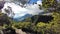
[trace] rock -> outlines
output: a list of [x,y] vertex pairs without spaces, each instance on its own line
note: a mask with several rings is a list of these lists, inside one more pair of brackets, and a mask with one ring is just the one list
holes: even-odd
[[26,34],[28,33],[24,32],[20,29],[17,29],[15,30],[17,34]]

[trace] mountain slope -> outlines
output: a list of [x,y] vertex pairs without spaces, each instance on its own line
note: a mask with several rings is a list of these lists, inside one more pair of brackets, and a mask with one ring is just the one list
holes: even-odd
[[13,20],[18,21],[22,21],[26,19],[27,18],[33,16],[30,14],[24,14],[24,15],[20,17],[21,16],[14,18],[13,19]]

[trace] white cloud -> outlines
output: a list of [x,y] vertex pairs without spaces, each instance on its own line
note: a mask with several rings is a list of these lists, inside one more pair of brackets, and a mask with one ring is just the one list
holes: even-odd
[[[15,14],[14,18],[20,17],[25,15],[26,14],[30,14],[35,15],[41,13],[39,12],[43,12],[43,10],[40,10],[38,5],[36,4],[32,5],[34,4],[29,5],[28,4],[25,8],[20,6],[13,3],[5,3],[3,10],[2,8],[4,14],[4,9],[6,8],[7,10],[7,6],[9,6],[13,9],[12,10]],[[11,15],[11,14],[10,13],[10,15]]]
[[38,3],[36,4],[38,4],[42,5],[42,1],[40,0],[36,2]]
[[43,12],[43,10],[40,10],[38,5],[37,4],[31,5],[33,4],[29,5],[25,8],[29,10],[27,12],[30,14],[31,14],[35,15],[41,13],[39,12]]

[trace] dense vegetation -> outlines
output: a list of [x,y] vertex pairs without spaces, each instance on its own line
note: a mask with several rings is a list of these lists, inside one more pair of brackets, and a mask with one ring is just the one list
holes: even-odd
[[[1,19],[1,15],[3,15],[2,13],[0,13],[0,18],[2,21],[5,21],[3,22],[4,24],[0,29],[2,29],[2,28],[9,28],[9,27],[12,27],[13,29],[22,29],[23,31],[31,32],[36,34],[60,34],[60,27],[59,26],[60,26],[60,10],[59,9],[60,7],[59,6],[60,6],[60,4],[59,3],[58,4],[56,0],[43,0],[43,2],[42,2],[43,4],[42,5],[46,9],[45,11],[47,11],[48,10],[49,12],[51,12],[51,16],[55,18],[52,19],[52,21],[49,21],[49,23],[45,23],[45,22],[39,22],[36,25],[35,24],[31,22],[31,18],[27,18],[26,21],[23,22],[17,22],[10,19],[9,19],[9,17],[6,17],[6,16],[4,18],[6,18],[5,20],[9,20],[10,23],[9,26],[7,24],[5,24],[6,23],[6,21],[3,20],[3,19]],[[0,23],[3,23],[0,21]],[[23,29],[26,29],[26,30]],[[50,9],[50,8],[52,8]],[[53,9],[53,8],[55,8]],[[38,16],[39,17],[39,16]],[[8,19],[7,18],[8,18]],[[30,21],[29,21],[30,20]],[[26,22],[27,21],[27,22]],[[5,22],[5,23],[4,22]],[[34,24],[34,25],[33,25]]]

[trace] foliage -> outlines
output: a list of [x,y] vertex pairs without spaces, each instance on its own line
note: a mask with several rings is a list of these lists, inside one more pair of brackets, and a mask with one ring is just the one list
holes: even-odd
[[11,20],[10,19],[11,23],[9,26],[5,24],[4,23],[3,28],[13,27],[11,28],[15,29],[24,29],[22,28],[30,29],[35,32],[37,32],[37,34],[40,34],[38,33],[43,34],[60,34],[60,27],[59,29],[60,23],[60,14],[55,12],[53,12],[52,15],[54,18],[51,22],[47,23],[40,22],[36,25],[31,26],[32,23],[30,22],[16,22]]
[[59,26],[60,21],[59,23],[60,17],[59,19],[60,15],[59,17],[60,14],[55,12],[53,12],[52,15],[54,18],[51,22],[47,23],[40,22],[36,25],[31,26],[32,23],[28,22],[14,22],[16,21],[12,22],[11,26],[13,27],[11,28],[18,29],[24,29],[22,28],[30,29],[35,32],[39,32],[36,34],[40,33],[41,34],[58,34],[56,33],[60,34],[60,30],[57,29],[60,29],[59,27],[60,25]]
[[6,14],[0,13],[0,26],[4,26],[2,25],[5,24],[9,25],[10,24],[10,20],[8,16]]
[[55,1],[57,0],[42,0],[43,5],[42,3],[43,7],[47,8],[54,7],[54,4],[55,6],[57,2]]
[[[60,19],[59,16],[60,18],[59,14],[60,15],[59,13],[55,13],[55,12],[51,15],[55,18],[51,21],[52,22],[46,23],[41,22],[37,24],[35,28],[37,28],[37,30],[35,31],[39,32],[43,30],[44,33],[47,34],[49,31],[49,34],[57,34],[59,32],[57,30],[60,29],[58,26],[58,24]],[[59,33],[59,34],[60,34],[60,33]]]
[[14,28],[20,29],[24,28],[28,28],[30,26],[30,22],[19,22],[17,23],[13,23],[12,26]]
[[50,12],[56,12],[60,13],[60,2],[59,4],[57,0],[42,0],[42,6],[47,10]]
[[55,0],[43,0],[43,2],[42,2],[44,7],[47,8],[48,8],[54,5],[55,4]]

